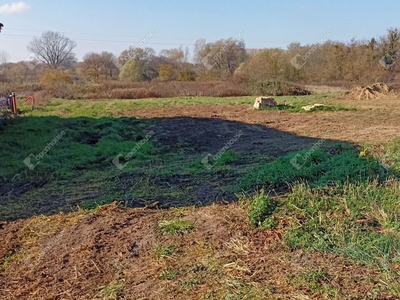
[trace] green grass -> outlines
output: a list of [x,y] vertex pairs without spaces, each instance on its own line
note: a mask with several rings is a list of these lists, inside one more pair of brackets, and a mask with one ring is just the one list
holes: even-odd
[[[178,186],[174,188],[159,184],[161,174],[167,183],[170,177],[195,174],[208,177],[235,159],[235,154],[230,151],[223,154],[212,171],[208,171],[201,162],[201,158],[186,155],[184,151],[174,153],[155,147],[151,137],[147,141],[146,136],[150,132],[151,121],[125,117],[117,118],[102,117],[97,119],[85,117],[61,118],[56,116],[40,117],[26,117],[4,120],[0,124],[0,155],[8,159],[3,161],[0,171],[0,192],[5,192],[27,186],[29,190],[22,190],[17,200],[10,197],[8,202],[1,204],[0,218],[12,217],[22,211],[28,212],[30,207],[47,202],[46,196],[66,194],[70,203],[75,203],[85,210],[117,200],[137,198],[155,198],[162,194],[166,197],[185,199],[187,193]],[[62,132],[61,138],[38,160],[34,157],[40,153]],[[23,162],[32,152],[33,156],[30,161],[34,165],[38,163],[32,171]],[[119,164],[124,167],[120,171],[112,162],[120,153]],[[64,203],[54,203],[54,209],[68,209]]]
[[[22,161],[31,153],[36,156],[43,152],[43,157],[39,161],[33,156],[30,162],[34,164],[39,163],[35,168],[36,173],[52,173],[54,177],[61,179],[73,177],[81,171],[90,172],[100,164],[106,163],[109,167],[114,157],[119,153],[128,153],[144,140],[146,128],[150,123],[133,118],[121,118],[115,119],[107,118],[93,119],[85,117],[70,119],[55,117],[26,117],[15,119],[4,120],[0,124],[0,142],[2,146],[0,150],[0,155],[8,158],[0,170],[0,176],[7,176],[28,170]],[[150,142],[145,141],[135,152],[130,160],[134,161],[145,157],[154,151]],[[52,141],[56,142],[47,150],[46,148]],[[126,162],[122,157],[122,163]],[[56,141],[57,136],[61,137]]]
[[182,281],[181,286],[181,288],[187,292],[188,292],[195,287],[200,284],[201,284],[201,280],[197,278],[193,279],[191,279]]
[[[197,152],[188,145],[177,143],[173,150],[165,149],[155,144],[156,138],[148,137],[155,121],[131,117],[114,117],[141,107],[164,105],[170,106],[194,104],[224,104],[233,105],[253,103],[254,97],[242,97],[222,98],[202,97],[182,98],[102,101],[81,101],[54,99],[47,105],[31,112],[29,106],[21,104],[22,117],[0,120],[0,157],[8,157],[3,162],[0,171],[0,194],[6,195],[6,201],[0,204],[0,219],[11,219],[36,214],[46,208],[46,213],[70,210],[79,206],[83,209],[92,209],[116,200],[125,202],[125,206],[140,206],[149,205],[160,199],[173,206],[199,204],[195,189],[215,181],[215,177],[224,179],[211,184],[214,193],[229,195],[234,199],[234,194],[242,190],[251,191],[258,186],[281,187],[297,180],[317,180],[318,175],[325,174],[316,184],[325,184],[327,180],[343,179],[349,170],[336,166],[349,163],[347,169],[356,168],[357,173],[370,172],[366,167],[366,158],[354,158],[354,153],[349,156],[343,155],[322,164],[311,163],[328,156],[316,150],[298,173],[290,163],[290,159],[299,154],[307,154],[307,150],[289,157],[280,158],[272,163],[267,164],[264,157],[244,157],[231,149],[221,154],[215,161],[211,157],[209,170],[204,163],[204,154]],[[327,95],[293,96],[277,97],[278,104],[285,102],[295,106],[323,101],[336,95]],[[32,153],[31,163],[38,163],[32,171],[23,162]],[[122,169],[118,170],[112,161],[120,154],[118,162]],[[38,162],[35,157],[41,152],[44,156]],[[53,146],[46,149],[46,145],[53,142]],[[260,162],[257,168],[248,168]],[[240,161],[247,160],[245,165],[241,165]],[[241,178],[238,185],[235,178]],[[328,174],[325,168],[330,168]]]
[[[287,184],[287,194],[277,201],[277,206],[263,191],[249,199],[249,217],[252,225],[264,228],[280,228],[284,230],[284,242],[291,249],[305,249],[312,251],[330,252],[348,257],[367,265],[390,271],[400,262],[400,202],[400,184],[397,178],[399,163],[396,157],[390,160],[390,166],[382,164],[377,153],[373,155],[367,150],[359,151],[352,147],[339,146],[329,151],[319,149],[297,152],[279,158],[272,162],[261,164],[255,167],[240,180],[241,188],[250,191],[257,187],[277,188]],[[385,156],[390,158],[398,150],[399,141],[393,141],[386,146]]]
[[172,245],[167,245],[163,246],[159,245],[153,248],[153,254],[154,254],[156,258],[160,258],[167,257],[173,254],[176,249],[176,246]]
[[100,293],[99,292],[100,296],[103,300],[113,300],[122,299],[120,298],[124,296],[125,283],[122,281],[113,281],[108,285],[104,287],[102,287]]
[[[268,197],[261,193],[250,200],[249,217],[253,226],[258,226],[266,219],[268,223],[265,227],[278,227],[283,226],[281,220],[286,220],[286,225],[282,227],[285,231],[284,240],[286,245],[291,249],[306,249],[312,251],[319,251],[330,252],[349,257],[367,265],[388,270],[400,262],[400,237],[398,233],[400,229],[400,185],[398,180],[389,178],[395,176],[396,172],[390,172],[381,165],[377,161],[358,156],[355,150],[347,149],[332,156],[322,151],[315,156],[311,155],[309,163],[298,169],[290,169],[287,163],[292,155],[258,167],[258,172],[251,173],[251,179],[257,179],[259,184],[275,186],[284,182],[292,183],[288,193],[278,204],[277,208],[272,207]],[[301,179],[309,183],[295,183]],[[245,183],[252,181],[247,177]],[[368,171],[359,173],[363,170]]]
[[171,268],[165,268],[159,275],[159,279],[164,280],[171,280],[178,276],[179,274],[179,272],[178,271]]
[[296,186],[276,213],[275,217],[285,216],[289,219],[291,224],[285,234],[285,243],[292,249],[306,249],[314,251],[320,251],[331,252],[347,256],[364,264],[385,269],[389,269],[400,262],[400,238],[398,234],[400,227],[400,186],[397,180],[380,185],[376,182],[348,183],[343,186],[337,185],[327,189],[312,189],[305,184]]
[[163,233],[178,234],[183,234],[188,233],[194,229],[194,224],[193,222],[181,219],[177,219],[173,220],[164,220],[160,222],[159,221],[158,227],[159,231]]
[[[288,112],[297,113],[311,113],[319,111],[354,111],[358,110],[354,107],[344,105],[340,103],[333,103],[327,99],[333,99],[340,95],[338,94],[331,94],[321,95],[317,95],[299,96],[286,96],[274,97],[275,101],[277,102],[277,106],[270,108],[266,108],[261,110],[283,110]],[[316,104],[317,103],[325,105],[321,107],[316,107],[308,111],[301,108],[305,106]]]
[[[11,217],[18,212],[24,211],[29,212],[29,208],[33,206],[41,206],[40,202],[46,203],[51,195],[56,195],[58,201],[66,199],[73,205],[78,204],[85,209],[91,208],[117,200],[121,200],[119,184],[115,179],[123,172],[114,165],[113,160],[120,154],[119,163],[124,166],[123,171],[128,172],[133,170],[148,169],[149,164],[155,161],[158,153],[154,147],[151,139],[146,138],[151,122],[134,118],[123,117],[114,119],[106,117],[96,119],[85,117],[70,118],[25,116],[20,118],[7,119],[0,122],[0,155],[8,159],[3,160],[0,172],[0,193],[7,195],[7,191],[17,191],[16,195],[9,195],[9,201],[1,204],[0,217]],[[67,209],[67,205],[62,202],[54,203],[54,210]],[[30,170],[24,162],[27,158],[34,168]],[[42,205],[48,208],[48,203]]]
[[385,144],[376,144],[372,145],[372,144],[365,145],[362,151],[362,155],[368,159],[374,159],[379,161],[381,165],[388,169],[392,170],[400,174],[400,139],[395,139]]
[[265,162],[258,165],[251,170],[239,180],[239,184],[240,188],[246,191],[252,191],[256,187],[261,187],[276,188],[291,185],[301,181],[306,182],[312,187],[325,186],[335,183],[362,181],[371,178],[377,178],[382,181],[387,178],[389,174],[388,170],[384,167],[376,160],[369,160],[364,157],[360,157],[359,152],[356,148],[349,146],[345,146],[338,144],[334,148],[324,150],[319,148],[305,150],[289,154],[281,157],[271,162]]
[[[150,134],[154,121],[131,117],[113,117],[142,105],[157,105],[161,100],[172,105],[190,103],[190,99],[177,99],[138,100],[106,101],[75,101],[54,99],[47,105],[32,112],[28,105],[21,105],[20,109],[24,112],[17,118],[0,120],[0,155],[8,158],[2,162],[0,173],[0,195],[6,195],[7,200],[0,204],[0,219],[12,219],[34,214],[46,207],[46,213],[70,210],[78,206],[84,209],[92,209],[115,200],[124,201],[127,206],[141,206],[153,203],[161,196],[172,205],[191,205],[199,203],[191,193],[193,186],[184,184],[189,177],[196,185],[201,185],[212,180],[217,172],[240,173],[231,166],[237,161],[237,154],[232,150],[225,151],[216,161],[212,169],[208,170],[202,162],[204,153],[188,154],[188,145],[178,143],[171,151],[155,145],[155,138]],[[235,185],[234,179],[225,186],[215,188],[229,190],[233,198]],[[23,163],[31,153],[30,162],[35,167],[32,171]],[[213,101],[217,103],[218,99],[199,98],[195,102]],[[113,163],[118,154],[118,164],[124,168],[118,169]],[[232,103],[243,100],[231,98]]]
[[268,217],[272,215],[276,207],[276,202],[268,196],[264,194],[264,190],[261,190],[259,194],[251,198],[249,202],[250,206],[248,216],[250,220],[250,224],[255,227],[260,226],[265,222],[267,224]]
[[[84,116],[97,118],[104,117],[111,117],[124,115],[125,113],[134,111],[136,109],[141,109],[155,107],[161,108],[168,107],[177,107],[189,105],[253,105],[256,97],[252,96],[244,96],[240,97],[226,97],[222,98],[216,97],[186,97],[164,98],[152,98],[146,99],[124,100],[91,101],[75,100],[51,99],[47,105],[38,107],[36,111],[31,112],[31,107],[21,102],[17,103],[20,110],[24,113],[29,115],[42,116],[61,115],[70,118]],[[312,104],[319,103],[327,105],[323,110],[355,110],[355,107],[345,107],[339,103],[334,104],[326,100],[336,98],[341,94],[333,93],[323,95],[319,94],[315,95],[299,96],[282,96],[274,97],[278,104],[286,104],[287,108],[282,106],[273,109],[285,108],[290,112],[306,112],[300,107]]]

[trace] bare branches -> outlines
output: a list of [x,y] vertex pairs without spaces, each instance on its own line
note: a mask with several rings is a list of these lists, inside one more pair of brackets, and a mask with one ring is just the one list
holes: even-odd
[[29,44],[27,48],[36,56],[38,60],[44,63],[52,69],[56,69],[62,65],[67,65],[72,62],[76,61],[75,54],[71,51],[76,47],[76,43],[67,37],[65,37],[63,33],[50,31],[45,31],[40,38],[34,38]]

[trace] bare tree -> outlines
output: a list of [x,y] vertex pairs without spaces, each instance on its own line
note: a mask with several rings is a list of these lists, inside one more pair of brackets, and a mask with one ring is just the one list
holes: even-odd
[[142,66],[143,67],[150,62],[155,55],[155,53],[154,49],[148,47],[144,48],[133,47],[129,47],[129,48],[125,50],[119,55],[118,60],[121,65],[123,65],[128,61],[132,59],[134,59],[138,61]]
[[39,38],[34,38],[29,44],[27,48],[36,56],[38,60],[44,63],[52,69],[56,69],[63,65],[67,66],[76,60],[75,55],[72,51],[76,46],[76,42],[71,40],[62,33],[50,31],[42,32],[42,36]]
[[8,63],[10,58],[10,57],[9,53],[4,50],[1,50],[0,53],[0,65],[3,65]]
[[7,67],[10,56],[6,51],[2,50],[0,52],[0,82],[6,82],[8,78],[7,73]]
[[160,57],[163,57],[171,64],[177,69],[181,69],[182,64],[185,62],[185,56],[186,56],[182,46],[178,48],[169,49],[165,49],[160,51]]
[[237,67],[238,68],[240,64],[244,62],[247,58],[245,45],[243,41],[233,38],[223,39],[218,40],[214,43],[206,43],[206,41],[202,39],[196,41],[194,51],[194,59],[196,63],[204,65],[204,70],[208,69],[209,71],[212,70],[220,75],[232,75]]

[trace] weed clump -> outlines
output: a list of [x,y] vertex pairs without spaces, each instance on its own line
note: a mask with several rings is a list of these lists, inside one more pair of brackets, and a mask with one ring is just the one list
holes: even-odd
[[276,202],[268,196],[264,194],[264,190],[261,190],[259,194],[253,197],[250,201],[250,210],[248,214],[249,220],[250,218],[250,223],[253,227],[257,227],[262,225],[264,221],[272,215],[276,207]]
[[194,229],[194,225],[192,222],[185,220],[181,219],[177,219],[175,220],[165,220],[161,221],[158,225],[158,228],[161,233],[164,233],[177,234],[175,235],[188,233]]

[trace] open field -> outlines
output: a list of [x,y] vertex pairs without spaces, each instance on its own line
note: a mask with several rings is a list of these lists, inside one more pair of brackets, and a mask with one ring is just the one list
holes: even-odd
[[[395,95],[377,100],[356,101],[337,94],[275,97],[279,107],[260,111],[251,109],[255,97],[190,97],[159,99],[98,101],[79,101],[55,99],[33,111],[21,104],[21,117],[0,120],[0,240],[0,299],[400,299],[400,185],[397,179],[400,169],[400,130],[400,99]],[[316,103],[325,104],[323,110],[305,112],[300,107]]]
[[[301,106],[317,101],[328,102],[319,95],[306,98],[285,97],[280,101],[289,103],[287,110],[258,112],[251,109],[251,97],[230,98],[200,98],[188,99],[182,98],[141,100],[81,102],[77,101],[55,100],[33,112],[24,113],[22,118],[3,120],[3,129],[7,133],[0,136],[2,156],[10,158],[4,162],[0,174],[4,179],[0,192],[2,196],[0,217],[10,219],[73,208],[77,205],[87,208],[115,200],[122,200],[132,207],[147,205],[157,201],[163,207],[174,205],[180,206],[210,203],[219,200],[236,200],[235,193],[241,191],[235,187],[237,179],[251,165],[311,146],[315,139],[284,132],[279,128],[265,127],[266,115],[292,115],[290,111],[300,111]],[[208,154],[214,155],[239,133],[243,133],[227,154],[235,152],[234,162],[221,163],[224,158],[210,171],[200,161]],[[29,154],[38,155],[58,134],[63,134],[62,138],[55,144],[31,172],[23,162]],[[134,150],[130,161],[121,161],[121,165],[129,162],[121,171],[111,162],[119,154],[125,156]],[[338,111],[354,110],[351,106],[346,107],[339,104],[330,104],[326,107]],[[246,119],[224,117],[233,110]],[[39,162],[32,156],[32,164]],[[245,122],[250,117],[253,122]],[[139,142],[141,147],[134,148]],[[313,113],[298,113],[304,115]]]

